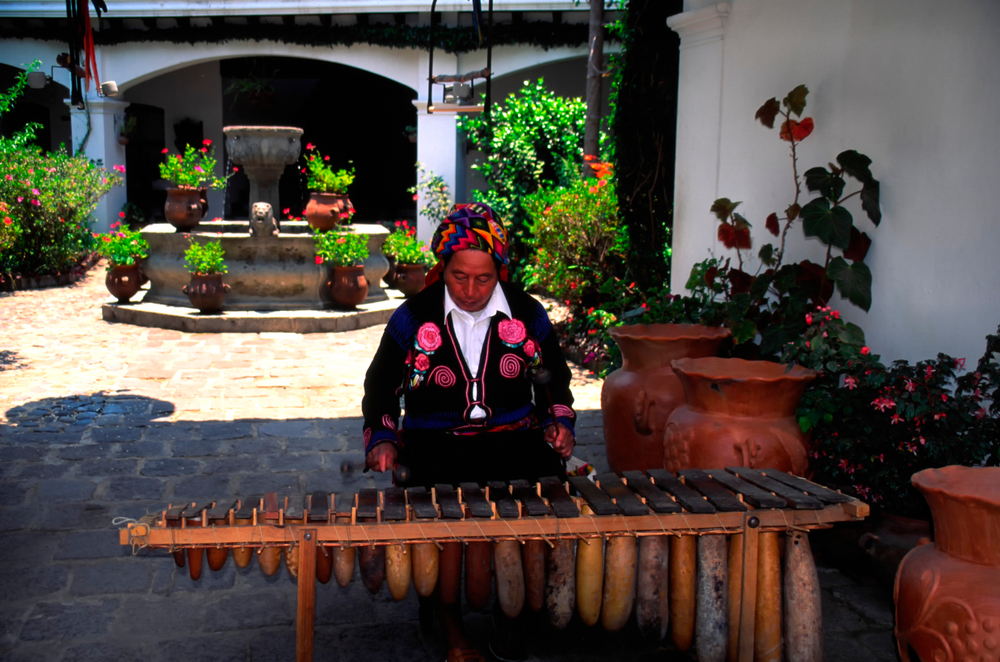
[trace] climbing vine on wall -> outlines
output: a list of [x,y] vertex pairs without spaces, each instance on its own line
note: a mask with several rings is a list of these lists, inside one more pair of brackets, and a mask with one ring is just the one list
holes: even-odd
[[[139,42],[202,43],[223,43],[233,41],[269,41],[306,46],[324,46],[365,44],[395,48],[427,48],[430,34],[430,26],[389,25],[383,24],[337,26],[254,23],[243,25],[225,23],[221,18],[215,18],[211,27],[190,26],[147,30],[130,29],[114,25],[94,33],[97,46]],[[585,44],[588,39],[588,26],[584,24],[568,24],[549,22],[518,22],[493,26],[493,46],[510,45],[530,45],[545,49]],[[435,47],[450,53],[460,53],[478,50],[481,46],[470,27],[449,27],[437,26],[434,31]],[[55,29],[19,26],[13,29],[0,30],[0,39],[60,40],[62,34]],[[615,39],[609,34],[605,39]]]

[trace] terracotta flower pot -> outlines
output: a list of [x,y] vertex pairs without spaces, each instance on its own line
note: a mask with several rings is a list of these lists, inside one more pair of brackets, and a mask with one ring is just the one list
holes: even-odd
[[425,271],[423,265],[400,264],[396,266],[396,276],[395,280],[396,288],[407,297],[411,296],[418,293],[423,290],[425,283]]
[[918,547],[904,557],[897,574],[894,595],[896,610],[895,633],[901,659],[905,662],[972,659],[993,662],[1000,660],[1000,468],[950,466],[939,469],[927,469],[914,474],[911,481],[923,494],[930,507],[935,529],[935,542]]
[[203,208],[202,199],[202,192],[198,189],[187,189],[175,188],[168,189],[164,212],[167,221],[179,231],[188,231],[196,227],[200,222],[207,208]]
[[140,269],[138,264],[130,265],[117,265],[108,270],[106,276],[106,286],[112,296],[116,297],[121,304],[128,303],[131,297],[135,295],[139,290],[141,286],[141,276]]
[[310,198],[302,215],[313,229],[319,231],[330,231],[341,222],[341,215],[353,212],[353,207],[347,195],[317,192],[310,192]]
[[364,265],[343,267],[333,267],[331,278],[327,285],[331,297],[337,306],[346,309],[352,309],[363,302],[368,294],[369,286],[364,274]]
[[669,418],[663,443],[666,468],[672,471],[690,468],[716,468],[730,466],[777,469],[801,476],[808,471],[806,439],[799,427],[795,414],[800,399],[809,382],[816,377],[815,371],[798,366],[786,371],[786,365],[771,362],[713,358],[683,358],[672,362],[673,369],[680,379],[685,393],[686,403],[675,410]]
[[202,313],[216,313],[221,311],[226,295],[232,287],[222,282],[222,274],[191,274],[191,279],[188,285],[182,288],[183,293],[187,295],[192,306]]
[[893,586],[899,565],[906,554],[916,547],[930,542],[932,534],[930,521],[900,516],[882,512],[878,518],[878,525],[871,531],[863,533],[858,540],[858,544],[873,560],[877,579],[888,589]]
[[663,435],[667,419],[676,408],[684,403],[684,389],[670,365],[672,360],[685,357],[702,357],[715,356],[722,341],[731,335],[730,329],[689,324],[626,325],[609,330],[623,353],[623,366],[607,377],[602,388],[601,400],[607,458],[612,471],[641,470],[663,467]]

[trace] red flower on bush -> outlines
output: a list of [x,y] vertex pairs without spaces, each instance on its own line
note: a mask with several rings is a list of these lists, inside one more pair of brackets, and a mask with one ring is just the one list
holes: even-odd
[[780,135],[781,139],[788,141],[794,140],[798,142],[803,140],[810,135],[814,127],[814,123],[812,118],[805,118],[800,122],[793,120],[789,120],[781,124]]

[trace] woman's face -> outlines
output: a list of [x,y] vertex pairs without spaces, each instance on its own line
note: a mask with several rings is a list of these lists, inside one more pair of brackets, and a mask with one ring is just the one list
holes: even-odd
[[495,264],[490,254],[475,248],[455,251],[444,270],[443,279],[451,297],[459,308],[467,312],[478,312],[486,307],[498,282],[498,276]]

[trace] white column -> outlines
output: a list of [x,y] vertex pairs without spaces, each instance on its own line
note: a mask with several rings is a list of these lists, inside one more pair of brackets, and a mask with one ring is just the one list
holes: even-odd
[[[422,81],[417,87],[418,99],[412,102],[417,109],[417,159],[426,169],[443,178],[453,199],[458,189],[460,172],[459,141],[456,113],[427,113],[427,90],[428,56],[423,52],[417,60],[418,73],[415,80]],[[435,70],[434,75],[457,73],[458,58],[437,48],[434,55]],[[418,216],[417,227],[418,238],[426,242],[430,241],[436,228],[435,224],[420,212],[425,203],[422,192],[417,199]],[[440,86],[435,86],[434,93],[440,93]]]
[[718,195],[724,45],[723,41],[725,21],[731,4],[722,2],[669,17],[666,24],[681,36],[679,68],[673,233],[672,246],[671,290],[682,295],[692,265],[708,257],[704,247],[714,245],[716,230],[709,208]]
[[[109,98],[92,96],[86,99],[86,108],[82,110],[71,108],[72,146],[74,153],[81,151],[90,159],[96,161],[110,171],[113,165],[126,165],[125,147],[118,143],[118,128],[124,120],[124,110],[130,103]],[[118,220],[118,215],[127,198],[124,178],[122,185],[114,187],[102,198],[94,212],[95,232],[107,232],[112,224]]]

